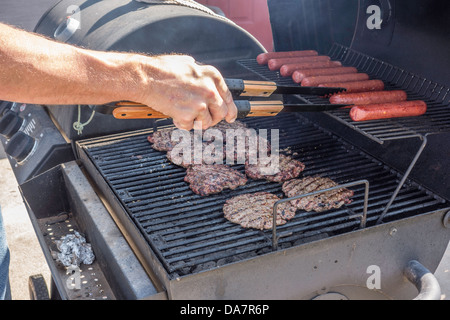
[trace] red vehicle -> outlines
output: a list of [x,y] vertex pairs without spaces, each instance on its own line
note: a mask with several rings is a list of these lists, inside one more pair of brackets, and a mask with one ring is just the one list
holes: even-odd
[[273,49],[272,33],[269,18],[269,13],[267,4],[267,0],[248,0],[244,1],[238,0],[199,0],[196,2],[209,6],[213,6],[219,8],[225,15],[228,18],[246,30],[251,34],[265,47],[267,51],[272,51]]

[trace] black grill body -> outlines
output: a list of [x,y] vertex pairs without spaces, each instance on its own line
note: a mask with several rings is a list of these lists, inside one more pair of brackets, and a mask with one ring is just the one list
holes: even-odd
[[[184,181],[185,169],[172,164],[167,159],[165,154],[151,149],[147,140],[151,130],[82,141],[78,143],[80,155],[88,171],[95,179],[108,202],[113,203],[121,225],[126,227],[137,247],[143,247],[152,254],[143,260],[164,284],[170,298],[220,299],[225,298],[305,298],[312,293],[297,288],[297,293],[285,281],[300,277],[299,287],[307,277],[287,263],[278,261],[277,272],[273,267],[282,252],[292,254],[302,261],[308,261],[310,254],[321,254],[318,243],[326,247],[331,243],[341,243],[341,237],[348,238],[352,234],[364,234],[366,229],[361,229],[361,215],[364,209],[364,186],[353,186],[355,194],[353,203],[338,210],[333,210],[320,214],[309,212],[298,213],[295,218],[285,225],[277,227],[278,241],[277,252],[273,253],[272,232],[241,228],[223,218],[222,208],[225,201],[234,195],[262,191],[267,191],[282,196],[281,184],[263,181],[252,181],[236,190],[205,197],[195,195]],[[380,215],[401,178],[400,174],[357,148],[301,117],[293,119],[287,115],[269,119],[245,120],[248,125],[256,129],[280,129],[280,149],[305,163],[306,169],[302,175],[319,175],[329,177],[341,184],[367,178],[370,186],[367,220],[368,233],[375,232],[370,246],[379,247],[382,236],[373,230]],[[448,209],[447,201],[431,193],[409,180],[401,191],[384,221],[407,221],[431,212],[440,218]],[[344,280],[345,276],[339,272],[330,281],[337,285],[349,282],[351,287],[363,285],[360,279]],[[362,253],[355,262],[355,268],[362,268],[367,261],[371,260],[381,263],[376,257]],[[332,264],[325,267],[330,273],[334,263],[337,269],[350,262],[338,255]],[[439,227],[442,238],[435,240],[443,250],[448,239],[448,230]],[[382,294],[395,295],[402,288],[390,289]],[[252,270],[258,262],[264,264],[264,271]],[[393,272],[386,280],[391,283],[398,283]],[[283,291],[281,283],[291,289]],[[236,169],[243,170],[243,165],[235,165]],[[305,245],[315,247],[315,249],[304,249]],[[351,248],[344,248],[350,251],[343,256],[351,255]],[[248,272],[256,272],[251,278]],[[275,290],[273,286],[280,286],[280,290]],[[240,289],[243,282],[246,289]],[[278,273],[283,274],[282,281]]]

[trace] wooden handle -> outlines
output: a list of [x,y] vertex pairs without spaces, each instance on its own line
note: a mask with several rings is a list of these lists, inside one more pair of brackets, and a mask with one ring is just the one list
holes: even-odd
[[[235,101],[238,108],[238,112],[240,113],[245,117],[257,117],[274,116],[283,110],[284,106],[282,101],[248,101],[245,100],[241,101]],[[120,102],[115,104],[117,106],[113,111],[113,116],[118,119],[140,119],[163,118],[168,118],[168,116],[149,107],[138,103],[130,102]]]
[[251,117],[276,116],[279,113],[283,110],[284,106],[282,102],[283,101],[250,101],[250,111],[248,115],[246,116]]
[[277,84],[275,82],[265,81],[259,81],[236,79],[225,79],[228,88],[233,95],[234,99],[242,96],[261,97],[270,97],[277,88]]
[[117,119],[137,119],[164,118],[168,118],[168,116],[160,112],[156,111],[149,107],[141,104],[136,104],[136,106],[126,106],[118,107],[113,110],[113,116]]
[[244,80],[244,91],[239,95],[241,96],[258,97],[270,97],[277,88],[277,84],[275,82],[265,81],[256,81]]

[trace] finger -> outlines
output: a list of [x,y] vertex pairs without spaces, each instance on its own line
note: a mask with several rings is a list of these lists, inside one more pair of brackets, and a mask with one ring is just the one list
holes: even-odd
[[197,113],[194,124],[194,129],[199,129],[197,130],[206,129],[211,126],[213,121],[212,116],[206,102],[200,103],[197,109]]
[[233,100],[229,103],[227,107],[228,107],[228,112],[225,118],[226,121],[230,123],[232,123],[236,120],[238,113],[237,107],[236,106]]
[[209,67],[208,71],[210,75],[214,81],[219,94],[222,98],[227,104],[232,102],[233,98],[231,93],[224,79],[221,74],[217,69],[213,67]]
[[180,129],[189,131],[193,129],[194,124],[193,121],[177,120],[173,120],[174,125],[178,128]]
[[[174,123],[178,128],[186,130],[192,130],[194,126],[194,120],[198,118],[201,113],[208,109],[205,103],[201,103],[196,100],[193,101],[184,101],[184,103],[175,107],[175,114],[173,117]],[[203,115],[203,119],[202,117],[201,120],[205,119],[207,122],[207,117]]]
[[227,122],[234,122],[237,117],[237,109],[234,103],[232,94],[229,89],[224,79],[220,73],[217,69],[213,68],[211,71],[215,80],[216,87],[219,94],[224,102],[224,104],[222,107],[223,110],[226,110],[224,117]]
[[205,122],[200,118],[196,118],[193,125],[193,129],[196,130],[204,130],[208,129],[211,125],[212,124],[211,120]]
[[206,130],[207,129],[213,125],[212,119],[210,115],[208,115],[208,117],[209,119],[204,120],[201,118],[197,118],[194,122],[194,129],[202,130]]
[[224,119],[228,112],[228,108],[226,104],[220,95],[214,82],[210,82],[208,91],[204,96],[208,106],[208,111],[211,117],[211,126],[216,124]]
[[224,101],[220,99],[221,100],[210,104],[209,107],[209,111],[211,115],[212,118],[211,123],[212,126],[215,125],[224,119],[228,112],[227,106]]
[[194,122],[193,129],[196,130],[201,130],[203,129],[203,125],[202,121],[200,121],[196,119]]

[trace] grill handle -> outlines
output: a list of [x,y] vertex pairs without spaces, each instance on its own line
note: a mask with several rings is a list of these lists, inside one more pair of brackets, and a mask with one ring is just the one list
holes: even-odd
[[418,289],[419,293],[413,300],[441,300],[441,289],[439,284],[435,276],[426,268],[422,264],[415,260],[411,260],[408,264],[404,271],[404,274],[409,281]]

